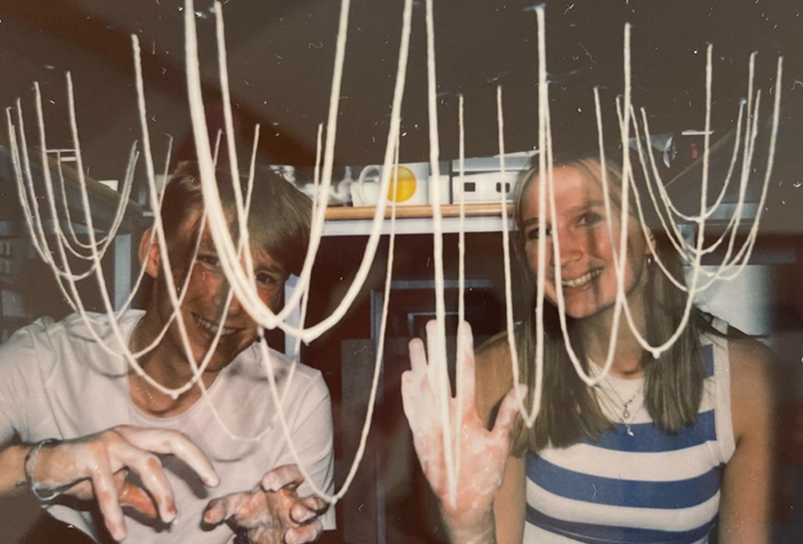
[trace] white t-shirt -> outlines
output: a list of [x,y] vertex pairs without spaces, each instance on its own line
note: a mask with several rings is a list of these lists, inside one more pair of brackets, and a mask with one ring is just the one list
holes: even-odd
[[[208,394],[184,413],[170,418],[155,418],[142,413],[131,400],[126,362],[122,356],[109,354],[92,338],[81,316],[73,315],[60,322],[45,318],[19,331],[0,348],[0,448],[8,444],[16,434],[26,444],[48,438],[69,439],[88,435],[119,425],[178,429],[190,436],[211,460],[222,482],[217,488],[207,489],[189,468],[172,456],[162,458],[180,514],[170,527],[126,516],[129,543],[188,542],[195,544],[227,543],[234,533],[224,524],[211,530],[201,527],[203,510],[210,499],[234,492],[251,490],[260,482],[264,473],[278,466],[296,462],[283,434],[258,344],[254,344],[238,355],[220,374],[209,389]],[[330,395],[320,372],[298,363],[289,385],[283,408],[299,458],[314,482],[330,495],[333,491],[333,439]],[[59,505],[49,505],[50,514],[81,529],[97,539],[92,515]],[[270,356],[280,393],[287,387],[291,359],[271,349]],[[91,314],[92,319],[99,321],[98,334],[116,353],[122,352],[105,315]],[[126,340],[143,311],[127,311],[119,316],[121,333]],[[262,437],[255,441],[231,439],[214,416],[210,403],[235,437]],[[323,518],[324,528],[334,528],[334,512],[331,507]],[[300,497],[313,493],[307,481],[298,489]]]

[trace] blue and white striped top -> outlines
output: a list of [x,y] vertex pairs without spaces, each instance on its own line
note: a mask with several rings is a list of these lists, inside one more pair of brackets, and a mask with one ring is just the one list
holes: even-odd
[[[633,416],[632,436],[627,436],[624,424],[616,424],[617,431],[606,431],[599,442],[584,441],[564,449],[547,448],[538,454],[529,453],[527,459],[527,507],[524,542],[543,544],[589,543],[593,544],[628,543],[694,544],[706,543],[717,518],[723,468],[735,450],[730,407],[729,368],[726,339],[705,335],[701,355],[706,374],[704,394],[697,423],[675,434],[665,434],[657,429],[644,408]],[[609,382],[618,390],[622,386],[637,387],[639,381],[609,378]],[[619,421],[619,414],[607,413],[612,421]]]

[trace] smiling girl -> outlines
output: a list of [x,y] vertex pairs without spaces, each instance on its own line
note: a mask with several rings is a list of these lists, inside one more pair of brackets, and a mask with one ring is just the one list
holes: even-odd
[[[450,504],[444,482],[445,467],[431,461],[443,456],[437,422],[426,422],[414,405],[434,396],[421,343],[411,343],[412,370],[403,382],[405,406],[423,468],[440,499],[453,542],[548,543],[586,542],[591,543],[705,543],[718,525],[719,543],[766,543],[771,473],[772,423],[765,348],[728,330],[726,325],[695,309],[678,340],[656,359],[643,349],[623,315],[614,329],[618,283],[615,262],[621,229],[628,228],[622,284],[634,327],[652,346],[664,343],[681,323],[688,293],[675,287],[654,262],[658,258],[678,282],[683,282],[682,261],[668,242],[652,230],[645,235],[637,217],[630,215],[626,225],[621,223],[622,175],[614,153],[606,161],[611,207],[606,214],[602,167],[598,150],[563,153],[553,163],[554,209],[546,202],[546,217],[540,218],[538,166],[529,171],[517,188],[515,215],[530,286],[535,288],[539,265],[544,267],[544,368],[540,411],[532,429],[517,418],[511,357],[505,335],[496,336],[477,350],[476,377],[470,341],[463,366],[474,401],[451,407],[465,413],[457,444],[462,460],[479,456],[495,475],[478,485],[464,460],[457,475],[459,500]],[[515,333],[520,381],[529,387],[528,408],[536,387],[536,297]],[[570,343],[587,375],[600,374],[611,342],[616,341],[611,372],[594,387],[588,387],[575,372],[561,333],[558,300],[561,292]],[[538,262],[538,239],[545,238],[545,262]],[[561,248],[559,254],[552,249],[555,235]]]

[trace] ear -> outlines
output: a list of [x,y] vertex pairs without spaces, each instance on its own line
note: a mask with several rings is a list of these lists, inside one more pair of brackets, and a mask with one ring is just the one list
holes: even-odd
[[160,268],[160,255],[159,248],[153,233],[153,229],[149,228],[144,233],[140,241],[138,252],[138,257],[141,264],[145,263],[145,272],[155,280],[159,274]]

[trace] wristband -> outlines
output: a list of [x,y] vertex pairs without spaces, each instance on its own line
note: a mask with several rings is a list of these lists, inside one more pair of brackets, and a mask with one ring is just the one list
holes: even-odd
[[50,501],[61,493],[56,489],[40,487],[34,480],[34,476],[36,465],[36,459],[41,449],[46,445],[57,443],[60,441],[52,437],[37,442],[28,452],[25,457],[23,467],[27,483],[35,497],[41,501]]

